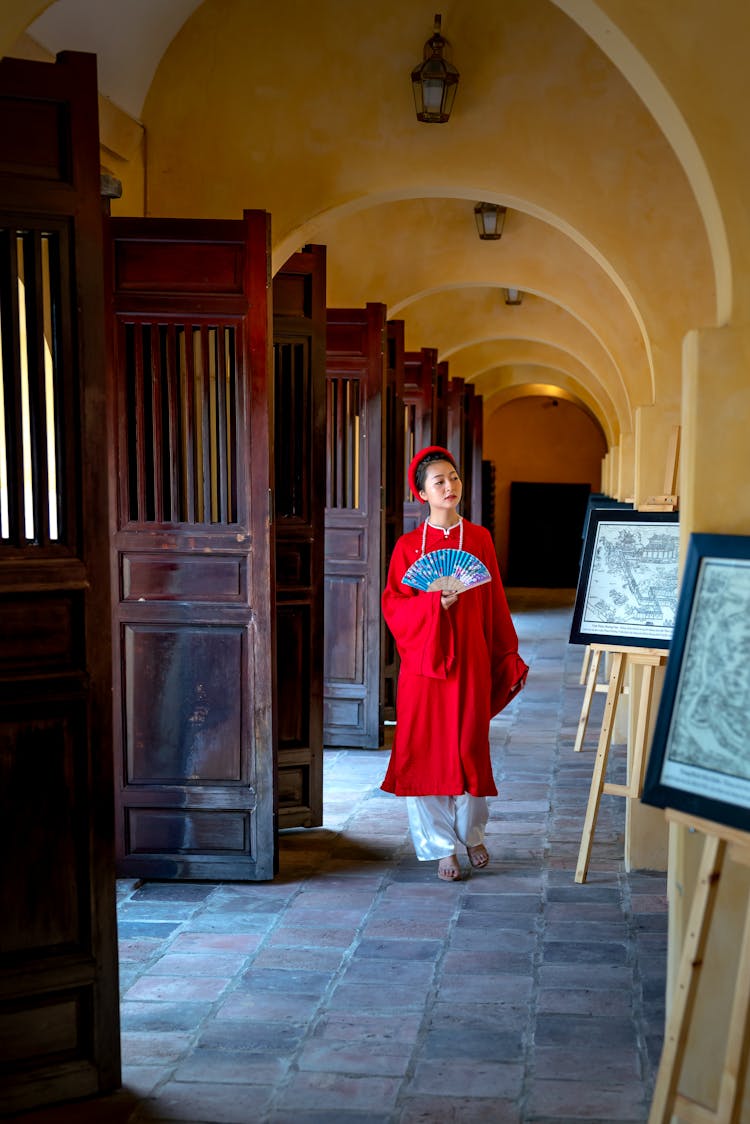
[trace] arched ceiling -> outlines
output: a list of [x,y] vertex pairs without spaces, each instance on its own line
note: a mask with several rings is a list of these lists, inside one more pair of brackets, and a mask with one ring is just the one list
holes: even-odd
[[[632,429],[635,407],[679,401],[682,336],[690,327],[711,321],[717,304],[716,232],[708,236],[692,182],[666,137],[668,96],[650,84],[651,112],[611,59],[600,5],[579,0],[477,0],[443,4],[443,29],[462,77],[453,116],[446,126],[416,123],[407,76],[431,30],[432,12],[417,0],[383,0],[376,14],[364,0],[292,0],[272,6],[260,0],[58,0],[50,5],[8,0],[29,15],[27,34],[50,50],[81,49],[98,53],[101,92],[146,126],[146,212],[156,215],[233,217],[249,206],[272,212],[274,269],[306,241],[327,245],[329,305],[382,301],[406,325],[407,347],[436,346],[454,374],[473,380],[489,402],[512,387],[557,385],[594,414],[612,445]],[[502,240],[479,242],[471,209],[481,199],[509,207]],[[508,285],[526,293],[521,307],[506,307],[499,294]],[[624,40],[622,70],[641,58],[633,43]],[[142,196],[121,201],[119,213],[141,213]]]

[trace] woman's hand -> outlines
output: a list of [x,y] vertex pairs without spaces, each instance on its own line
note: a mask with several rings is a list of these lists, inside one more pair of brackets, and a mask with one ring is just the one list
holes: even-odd
[[441,604],[443,609],[447,609],[457,601],[458,597],[458,592],[441,592]]

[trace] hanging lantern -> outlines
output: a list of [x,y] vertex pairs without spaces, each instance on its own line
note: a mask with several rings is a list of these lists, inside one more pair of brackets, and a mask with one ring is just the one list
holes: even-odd
[[443,58],[443,50],[448,44],[441,34],[441,15],[435,14],[433,36],[425,43],[423,61],[412,70],[411,76],[417,120],[428,123],[443,123],[448,121],[451,113],[459,79],[459,73],[453,65]]
[[481,202],[477,204],[474,209],[475,219],[479,238],[483,240],[496,240],[501,238],[506,214],[506,207],[497,204]]

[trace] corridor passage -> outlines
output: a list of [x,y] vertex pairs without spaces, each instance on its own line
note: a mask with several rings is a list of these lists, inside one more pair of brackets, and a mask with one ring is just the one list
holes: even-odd
[[[404,802],[378,790],[388,760],[386,751],[332,750],[326,756],[324,828],[283,834],[280,877],[272,884],[119,884],[124,1079],[126,1086],[106,1112],[78,1106],[73,1115],[47,1114],[44,1120],[205,1122],[209,1124],[415,1124],[421,1122],[480,1124],[645,1122],[661,1044],[667,920],[664,875],[623,872],[624,800],[604,797],[587,884],[575,885],[573,875],[594,757],[597,722],[593,719],[584,753],[571,751],[583,693],[579,680],[582,650],[567,645],[572,599],[570,591],[521,590],[509,593],[522,653],[531,666],[527,689],[492,726],[493,756],[500,797],[493,802],[488,841],[491,866],[468,876],[458,884],[440,883],[433,864],[417,863],[409,843]],[[623,772],[624,747],[615,747],[610,780]]]

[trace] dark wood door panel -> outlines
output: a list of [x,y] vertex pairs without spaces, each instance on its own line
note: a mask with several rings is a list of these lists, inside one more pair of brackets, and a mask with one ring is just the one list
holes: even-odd
[[279,819],[280,827],[315,826],[322,824],[323,662],[324,483],[325,477],[325,247],[310,246],[290,258],[273,279],[275,435],[274,457],[277,624],[275,672],[279,719],[278,755]]
[[274,588],[273,547],[270,535],[272,381],[268,268],[268,216],[248,211],[242,221],[110,220],[109,249],[117,414],[117,522],[113,530],[117,764],[119,777],[118,864],[122,874],[145,877],[254,880],[273,877],[276,862],[275,737],[273,714]]
[[365,309],[329,309],[327,340],[326,446],[327,450],[325,564],[324,742],[329,745],[377,747],[383,743],[383,683],[380,600],[384,579],[385,477],[384,447],[386,418],[385,397],[387,360],[385,306],[369,303]]
[[425,512],[423,505],[413,498],[409,489],[407,474],[408,466],[416,453],[426,446],[439,443],[433,427],[435,423],[435,398],[437,391],[437,349],[423,347],[420,351],[404,353],[404,406],[405,428],[404,451],[404,494],[403,521],[404,531],[412,530],[423,520]]
[[107,467],[112,441],[104,334],[101,203],[99,196],[98,100],[95,56],[65,53],[52,65],[8,59],[0,60],[0,374],[5,440],[0,447],[0,476],[9,484],[0,501],[0,988],[0,1112],[11,1113],[113,1090],[120,1082],[118,990],[114,890],[110,595]]
[[[385,478],[384,546],[384,569],[387,570],[395,543],[403,532],[405,473],[404,342],[405,327],[403,321],[389,321],[387,326],[386,403],[384,472]],[[382,619],[381,624],[381,694],[384,721],[395,722],[395,702],[399,663],[399,658],[393,635]]]

